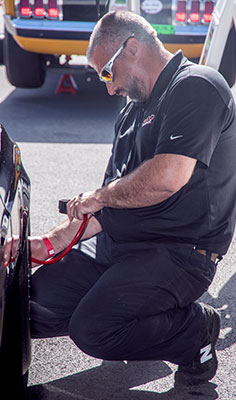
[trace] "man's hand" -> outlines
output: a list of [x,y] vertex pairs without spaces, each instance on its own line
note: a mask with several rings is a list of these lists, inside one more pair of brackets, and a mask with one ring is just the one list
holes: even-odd
[[67,212],[69,220],[71,221],[75,218],[76,219],[82,220],[84,215],[84,214],[88,214],[88,216],[102,209],[104,206],[101,201],[99,194],[102,190],[102,189],[95,190],[97,191],[83,193],[71,199],[67,204]]
[[14,261],[16,258],[18,253],[19,247],[19,236],[14,236],[7,239],[6,244],[4,251],[4,265],[6,268],[9,264],[10,262],[10,258],[11,256],[11,261]]
[[[48,258],[48,254],[47,249],[45,245],[41,236],[36,236],[38,237],[28,237],[29,244],[31,249],[31,254],[33,258],[36,258],[41,260],[45,260]],[[18,255],[19,247],[19,236],[13,236],[8,239],[6,243],[4,254],[4,266],[6,267],[9,265],[10,261],[10,257],[11,255],[11,260],[13,263],[16,259]],[[34,267],[38,264],[32,263],[31,267]]]
[[[65,222],[49,231],[46,235],[50,241],[55,253],[58,254],[70,245],[81,225],[81,220],[76,219],[70,222],[68,218]],[[43,236],[37,236],[33,237],[28,237],[31,250],[31,254],[32,258],[43,261],[50,257],[46,246],[43,240]],[[86,229],[81,239],[86,239],[91,237],[102,231],[102,227],[95,217],[91,217],[88,222]],[[36,266],[37,264],[32,263],[32,267]]]

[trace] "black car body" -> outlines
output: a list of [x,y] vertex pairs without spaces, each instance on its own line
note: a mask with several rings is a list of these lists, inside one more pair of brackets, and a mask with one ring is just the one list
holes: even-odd
[[[20,398],[20,394],[24,389],[27,378],[27,373],[30,363],[30,357],[31,353],[30,344],[29,292],[29,259],[28,237],[30,226],[29,217],[30,195],[30,180],[23,167],[21,160],[19,147],[8,136],[4,129],[0,124],[0,203],[1,233],[0,256],[0,373],[1,393],[7,393],[7,398],[11,399]],[[18,395],[13,397],[13,393]]]

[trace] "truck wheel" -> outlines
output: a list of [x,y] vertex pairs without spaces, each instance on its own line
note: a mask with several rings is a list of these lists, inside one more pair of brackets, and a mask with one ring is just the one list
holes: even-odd
[[222,58],[221,65],[220,63],[219,71],[224,77],[228,83],[231,88],[235,83],[236,75],[236,32],[234,26],[230,30],[229,34],[224,52]]
[[21,48],[5,28],[5,34],[3,46],[3,58],[6,69],[7,77],[9,81],[13,86],[21,88],[35,88],[40,87],[44,83],[45,77],[45,71],[42,58],[39,54],[26,51]]

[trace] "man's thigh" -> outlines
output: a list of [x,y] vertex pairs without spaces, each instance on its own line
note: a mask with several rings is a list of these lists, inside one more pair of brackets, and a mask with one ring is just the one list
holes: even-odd
[[86,296],[80,310],[88,314],[92,312],[117,315],[124,319],[137,318],[154,315],[167,310],[178,307],[184,307],[190,304],[196,300],[206,291],[214,276],[215,272],[215,265],[205,257],[193,250],[191,246],[187,245],[177,246],[160,244],[153,248],[142,250],[137,249],[133,252],[128,252],[110,267],[99,279]]

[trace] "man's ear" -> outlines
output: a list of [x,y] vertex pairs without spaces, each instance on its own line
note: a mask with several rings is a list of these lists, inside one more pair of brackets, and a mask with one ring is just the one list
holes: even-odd
[[127,57],[128,55],[131,59],[132,57],[132,61],[136,61],[141,55],[141,49],[140,42],[139,42],[134,38],[130,38],[126,46],[127,48]]

